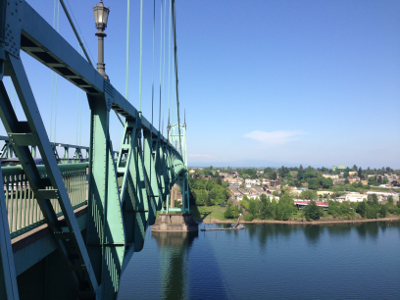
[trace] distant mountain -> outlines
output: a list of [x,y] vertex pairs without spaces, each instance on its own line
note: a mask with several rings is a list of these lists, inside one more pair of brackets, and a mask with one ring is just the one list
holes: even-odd
[[243,160],[227,162],[217,162],[219,161],[211,162],[205,162],[191,163],[189,160],[189,167],[207,167],[211,166],[216,167],[220,167],[227,168],[225,167],[238,168],[265,168],[267,167],[278,168],[282,166],[289,167],[296,167],[300,166],[300,163],[296,164],[285,162],[268,161],[262,160],[254,160],[248,159],[250,160]]

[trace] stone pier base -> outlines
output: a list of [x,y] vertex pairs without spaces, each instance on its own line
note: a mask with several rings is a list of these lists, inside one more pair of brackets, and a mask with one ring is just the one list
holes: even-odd
[[159,232],[189,232],[198,231],[198,224],[194,220],[191,214],[184,213],[186,214],[160,214],[155,223],[152,227],[152,231]]

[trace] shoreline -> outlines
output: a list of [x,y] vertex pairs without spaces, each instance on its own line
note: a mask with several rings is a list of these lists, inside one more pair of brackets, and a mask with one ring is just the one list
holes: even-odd
[[[300,225],[312,225],[335,224],[358,223],[378,222],[381,221],[400,221],[400,216],[395,216],[393,217],[373,219],[365,219],[343,220],[337,220],[315,221],[293,221],[271,220],[262,220],[244,221],[240,220],[239,224],[277,224]],[[225,220],[227,221],[219,220],[215,219],[210,221],[209,219],[195,219],[196,222],[202,222],[206,224],[230,224],[235,223],[235,221]]]

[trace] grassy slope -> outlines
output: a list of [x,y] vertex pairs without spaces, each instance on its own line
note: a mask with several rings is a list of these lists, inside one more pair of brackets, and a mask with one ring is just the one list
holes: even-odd
[[194,219],[201,219],[210,218],[220,220],[227,220],[224,216],[225,208],[218,206],[213,206],[209,207],[205,206],[198,206],[192,205],[190,208],[192,215]]

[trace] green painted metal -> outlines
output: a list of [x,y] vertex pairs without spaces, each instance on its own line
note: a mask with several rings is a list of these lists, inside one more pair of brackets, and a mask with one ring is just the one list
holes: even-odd
[[[141,251],[143,247],[146,230],[148,226],[149,212],[149,204],[145,178],[144,163],[141,144],[141,126],[140,117],[135,120],[127,120],[125,126],[125,131],[123,141],[117,166],[119,171],[124,173],[124,178],[121,190],[121,198],[126,224],[126,229],[127,239],[133,248],[135,252]],[[121,159],[124,155],[126,157],[125,162]]]
[[[29,187],[29,182],[21,165],[12,167],[2,167],[2,179],[4,183],[5,199],[8,213],[10,233],[12,238],[16,237],[43,224],[45,220],[39,206],[33,190]],[[88,165],[87,163],[60,165],[60,169],[67,192],[73,209],[78,208],[86,204],[86,173]],[[62,216],[62,211],[57,199],[50,199],[57,217]],[[49,176],[44,166],[38,166],[37,168],[41,178],[45,179]],[[46,189],[51,189],[49,185]]]
[[[18,287],[17,284],[13,253],[11,245],[11,239],[9,231],[9,218],[7,214],[6,201],[3,193],[0,193],[0,299],[19,299]],[[0,185],[3,185],[3,181],[1,169],[0,170]]]
[[[51,238],[57,248],[62,262],[58,267],[65,266],[65,270],[70,276],[77,298],[116,299],[120,277],[132,254],[142,250],[147,227],[154,223],[157,212],[166,203],[167,208],[171,187],[178,181],[185,183],[186,169],[182,151],[178,152],[167,138],[148,121],[107,81],[24,1],[12,0],[0,0],[0,5],[5,8],[0,15],[0,29],[5,29],[5,24],[9,24],[7,35],[8,42],[4,43],[4,31],[0,33],[0,117],[8,134],[0,156],[15,154],[21,165],[15,168],[3,168],[4,190],[4,206],[6,206],[10,235],[8,239],[45,222],[48,226]],[[91,112],[90,141],[89,147],[50,142],[42,120],[20,58],[21,49],[70,82],[86,92]],[[109,130],[110,114],[111,110],[125,118],[123,139],[116,163]],[[27,121],[19,121],[3,83],[3,76],[11,76]],[[86,203],[86,194],[88,207],[85,242],[82,237],[73,209]],[[43,160],[44,166],[35,166],[36,149]],[[86,159],[81,154],[85,149],[88,160],[88,184],[86,178],[87,164],[79,164]],[[18,10],[14,12],[4,7],[18,6]],[[75,149],[72,159],[68,157],[70,149]],[[65,222],[59,222],[58,217],[62,214],[65,218]],[[59,164],[70,160],[76,164]],[[65,153],[61,156],[57,151],[62,148]]]
[[122,266],[125,248],[125,240],[123,220],[117,180],[117,171],[114,163],[112,147],[109,132],[110,108],[105,98],[110,96],[96,97],[88,95],[88,99],[91,112],[91,127],[89,169],[89,188],[88,205],[87,230],[87,237],[86,241],[90,258],[94,267],[94,271],[98,282],[101,286],[102,294],[103,299],[111,299],[115,298],[118,291],[119,282],[119,278]]
[[[6,66],[7,74],[10,75],[16,88],[27,121],[23,122],[18,120],[2,81],[0,88],[0,116],[18,158],[29,182],[30,187],[34,193],[38,204],[56,244],[60,252],[65,259],[65,264],[70,272],[77,294],[86,293],[86,288],[82,291],[82,282],[89,279],[89,291],[93,294],[97,287],[86,250],[63,180],[41,117],[38,113],[38,109],[26,75],[21,60],[10,55],[7,56]],[[59,204],[65,218],[66,229],[71,233],[69,241],[59,238],[63,229],[57,218],[51,199],[56,199]],[[30,151],[30,146],[37,146],[48,174],[48,178],[41,178]],[[76,252],[76,258],[70,255],[71,251]],[[51,189],[46,188],[51,185]]]

